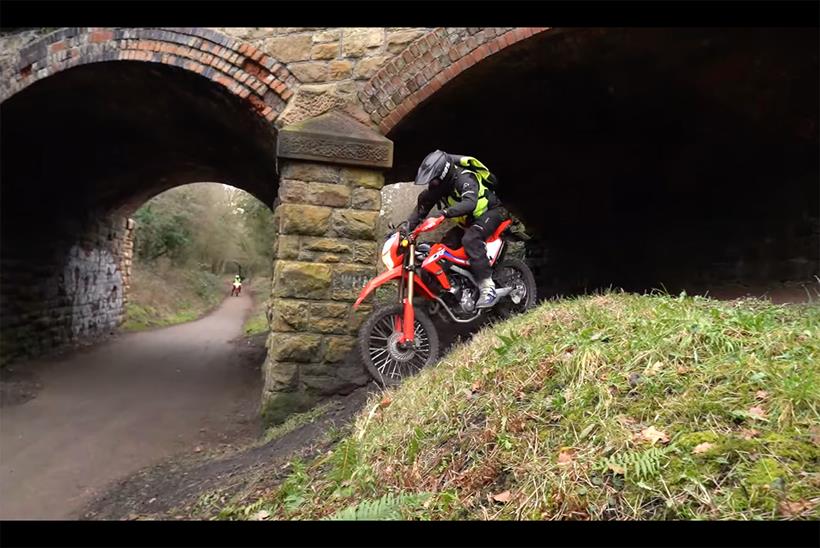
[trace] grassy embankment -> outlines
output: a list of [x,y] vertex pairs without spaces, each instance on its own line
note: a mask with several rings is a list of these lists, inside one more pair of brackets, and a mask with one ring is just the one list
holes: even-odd
[[472,340],[455,348],[436,366],[371,400],[336,449],[310,462],[293,462],[291,474],[273,493],[248,505],[235,503],[222,509],[221,519],[675,519],[817,519],[820,506],[820,305],[777,306],[760,300],[718,301],[698,297],[646,296],[612,293],[603,295],[547,302],[528,314],[482,330]]

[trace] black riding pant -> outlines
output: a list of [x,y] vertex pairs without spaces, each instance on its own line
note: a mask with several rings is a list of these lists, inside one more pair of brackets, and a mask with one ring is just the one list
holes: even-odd
[[463,246],[470,262],[472,272],[478,282],[491,277],[491,269],[487,255],[485,241],[508,216],[504,207],[495,207],[474,220],[465,228],[458,226],[451,228],[444,236],[441,241],[450,248],[456,248]]

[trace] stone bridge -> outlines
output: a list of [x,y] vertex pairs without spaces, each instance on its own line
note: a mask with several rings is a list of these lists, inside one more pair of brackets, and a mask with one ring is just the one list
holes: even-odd
[[34,355],[76,340],[108,333],[121,322],[130,273],[132,213],[149,198],[176,185],[213,180],[246,190],[273,208],[278,229],[274,264],[272,321],[265,372],[265,414],[274,421],[331,393],[350,390],[367,379],[352,353],[355,330],[365,315],[350,309],[362,282],[376,272],[376,235],[384,184],[411,180],[420,157],[435,148],[477,155],[501,176],[503,200],[536,235],[529,253],[546,265],[537,274],[546,293],[572,292],[613,285],[628,289],[687,288],[722,281],[760,282],[803,281],[818,273],[818,29],[278,28],[66,28],[19,30],[0,36],[0,113],[2,117],[2,247],[0,287],[3,362]]

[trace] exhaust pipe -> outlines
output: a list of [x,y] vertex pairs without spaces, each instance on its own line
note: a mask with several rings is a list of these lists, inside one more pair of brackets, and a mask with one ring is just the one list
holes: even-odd
[[502,288],[496,289],[496,292],[498,299],[505,297],[511,292],[513,288],[509,287],[504,287],[506,288]]

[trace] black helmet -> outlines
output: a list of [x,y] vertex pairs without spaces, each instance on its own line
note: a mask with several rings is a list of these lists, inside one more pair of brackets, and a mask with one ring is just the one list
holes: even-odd
[[419,168],[417,174],[415,181],[415,185],[427,185],[434,179],[440,179],[442,182],[448,180],[448,176],[452,174],[452,162],[448,154],[440,150],[436,150],[426,156]]

